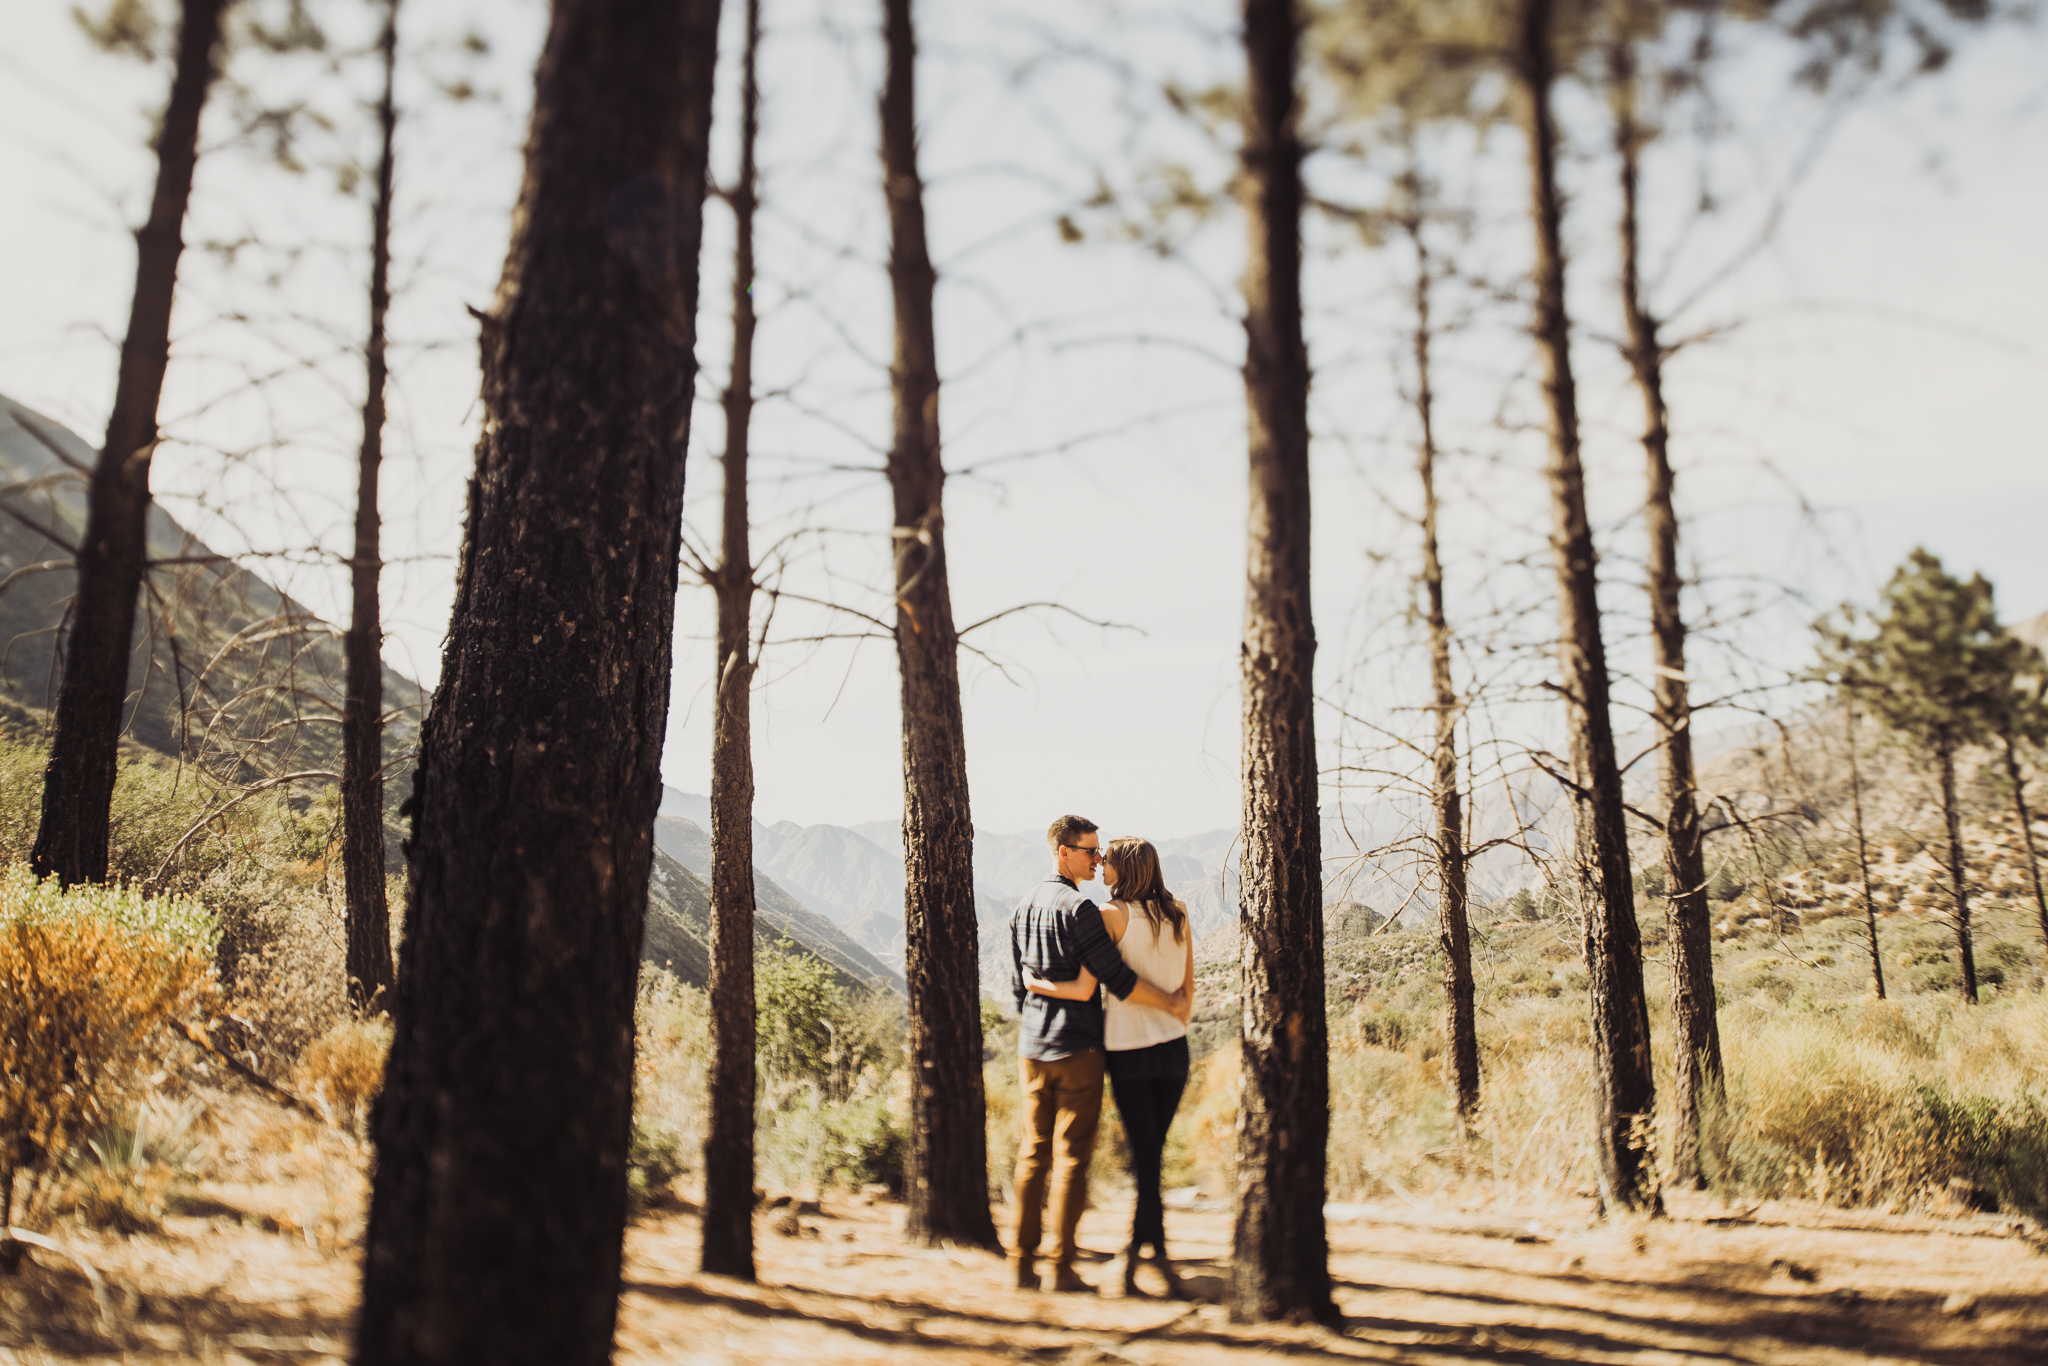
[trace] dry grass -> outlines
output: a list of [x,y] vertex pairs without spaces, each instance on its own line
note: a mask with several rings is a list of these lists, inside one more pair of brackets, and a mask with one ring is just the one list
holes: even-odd
[[371,1020],[347,1019],[329,1029],[304,1050],[297,1063],[298,1093],[314,1102],[330,1124],[366,1135],[369,1108],[380,1091],[392,1032],[388,1020],[380,1017]]

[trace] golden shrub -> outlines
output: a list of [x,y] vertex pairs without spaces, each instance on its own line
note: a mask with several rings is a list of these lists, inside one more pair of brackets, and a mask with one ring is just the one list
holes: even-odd
[[371,1103],[381,1089],[391,1037],[390,1023],[382,1018],[344,1021],[315,1040],[302,1054],[298,1068],[301,1092],[314,1098],[325,1111],[330,1122],[362,1125]]
[[153,1059],[152,1047],[162,1027],[193,1012],[213,990],[216,929],[211,917],[190,902],[148,898],[124,888],[81,887],[66,893],[15,864],[0,872],[0,1225],[32,1210],[67,1156],[114,1119]]

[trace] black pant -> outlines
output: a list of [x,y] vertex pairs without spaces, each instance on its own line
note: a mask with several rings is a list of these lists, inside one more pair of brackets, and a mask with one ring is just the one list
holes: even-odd
[[1166,1257],[1161,1181],[1164,1143],[1189,1077],[1190,1059],[1186,1037],[1143,1048],[1107,1052],[1106,1060],[1115,1100],[1129,1141],[1136,1200],[1130,1251],[1136,1253],[1143,1244],[1151,1243],[1158,1257]]

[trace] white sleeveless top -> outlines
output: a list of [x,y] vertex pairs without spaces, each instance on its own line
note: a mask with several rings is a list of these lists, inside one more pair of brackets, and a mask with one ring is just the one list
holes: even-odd
[[[1180,989],[1185,975],[1188,946],[1187,938],[1176,940],[1169,925],[1152,919],[1138,906],[1125,902],[1130,919],[1118,948],[1125,962],[1146,982],[1168,994]],[[1186,1027],[1170,1012],[1118,999],[1113,993],[1104,992],[1104,1038],[1107,1051],[1127,1051],[1151,1046],[1186,1036]],[[1184,920],[1183,936],[1192,932]],[[1185,905],[1175,902],[1185,916]]]

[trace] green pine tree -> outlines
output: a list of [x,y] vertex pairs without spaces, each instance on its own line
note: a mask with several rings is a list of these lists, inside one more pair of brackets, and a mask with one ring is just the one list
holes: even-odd
[[1848,699],[1887,730],[1921,750],[1938,768],[1964,998],[1974,1003],[1978,997],[1955,770],[1957,752],[1992,739],[2007,711],[2027,647],[2007,634],[1997,619],[1991,584],[1979,574],[1964,582],[1947,573],[1936,555],[1917,547],[1891,576],[1876,617],[1864,618],[1847,607],[1835,621],[1817,625],[1822,640],[1823,672]]
[[1991,728],[1997,737],[2026,857],[2030,881],[2041,919],[2044,943],[2048,943],[2048,891],[2044,891],[2039,855],[2032,831],[2033,816],[2026,801],[2026,783],[2019,755],[2023,747],[2037,752],[2048,745],[2048,663],[2036,647],[2009,637],[2015,664],[2002,687],[1994,693],[1991,704]]

